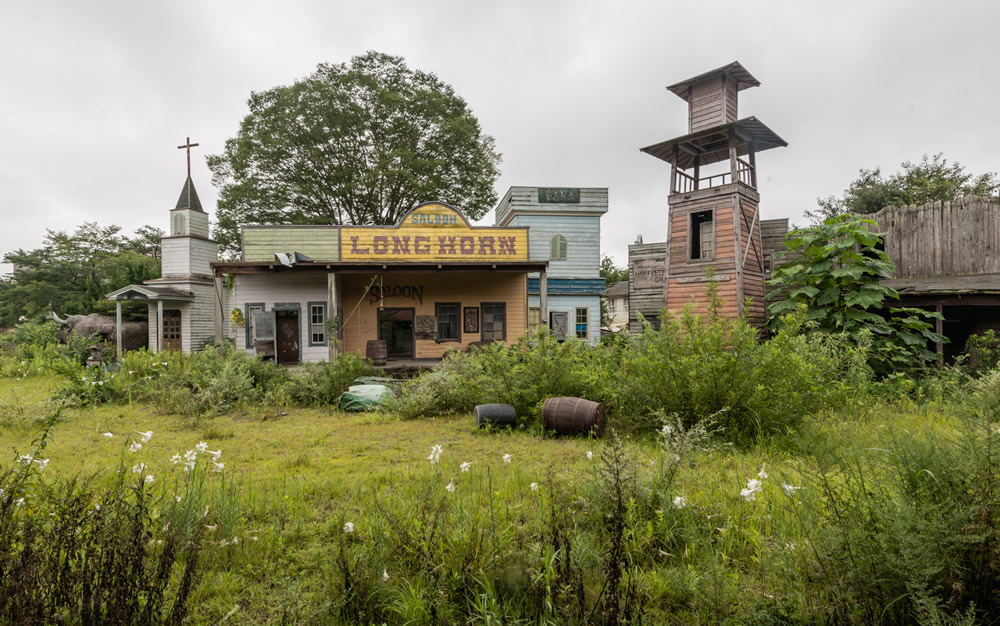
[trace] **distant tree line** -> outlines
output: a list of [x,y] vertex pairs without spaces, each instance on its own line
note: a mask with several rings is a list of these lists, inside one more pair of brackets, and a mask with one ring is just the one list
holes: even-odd
[[[122,235],[121,227],[115,225],[102,227],[93,222],[85,222],[72,233],[49,230],[41,247],[33,250],[17,249],[4,255],[3,261],[14,265],[14,272],[0,279],[0,327],[14,326],[21,317],[32,317],[52,311],[60,314],[114,313],[114,304],[104,298],[106,294],[122,287],[159,277],[161,272],[160,241],[164,233],[159,227],[143,226],[131,236]],[[146,319],[145,304],[136,302],[123,309],[126,319]]]

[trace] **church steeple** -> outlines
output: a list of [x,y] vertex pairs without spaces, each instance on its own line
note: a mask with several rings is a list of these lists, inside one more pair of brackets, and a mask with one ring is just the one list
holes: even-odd
[[175,209],[187,209],[203,211],[200,201],[192,180],[189,176],[185,182],[178,200]]

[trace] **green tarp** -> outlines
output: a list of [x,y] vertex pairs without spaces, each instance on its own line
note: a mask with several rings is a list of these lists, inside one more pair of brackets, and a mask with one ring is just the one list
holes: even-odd
[[363,411],[373,409],[384,403],[394,395],[387,385],[379,384],[360,384],[351,386],[348,391],[342,394],[338,399],[338,408],[344,411]]

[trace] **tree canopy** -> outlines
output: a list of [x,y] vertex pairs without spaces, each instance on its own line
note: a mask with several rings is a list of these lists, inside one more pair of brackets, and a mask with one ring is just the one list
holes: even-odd
[[1000,187],[1000,179],[995,172],[978,175],[971,174],[958,162],[950,163],[939,153],[932,156],[924,155],[919,163],[907,161],[902,164],[902,170],[888,176],[883,175],[880,168],[860,169],[858,178],[852,182],[840,197],[831,196],[818,199],[819,209],[805,212],[807,217],[818,223],[827,218],[848,213],[861,214],[872,214],[887,206],[900,206],[952,200],[968,195],[990,196],[995,194]]
[[[112,313],[115,306],[103,298],[106,294],[122,287],[160,276],[159,243],[164,231],[154,227],[144,226],[131,237],[122,235],[120,226],[103,227],[93,222],[86,222],[71,233],[49,230],[41,248],[33,250],[20,249],[7,253],[3,260],[16,266],[13,273],[0,279],[0,326],[12,326],[23,316],[34,316],[52,311],[62,314]],[[144,318],[145,303],[138,307],[126,307],[126,317]]]
[[393,224],[409,209],[424,201],[439,200],[458,206],[473,220],[483,216],[498,201],[493,186],[498,175],[500,159],[493,137],[484,134],[466,102],[434,74],[408,68],[401,58],[372,51],[352,59],[350,64],[319,65],[314,73],[290,85],[250,94],[249,113],[243,120],[236,136],[226,141],[224,153],[207,157],[219,195],[215,238],[226,251],[238,250],[240,224]]

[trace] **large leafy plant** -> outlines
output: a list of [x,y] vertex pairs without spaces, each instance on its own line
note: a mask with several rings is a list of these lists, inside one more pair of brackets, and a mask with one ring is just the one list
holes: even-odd
[[807,321],[819,331],[842,334],[852,342],[868,346],[870,353],[869,364],[878,373],[885,374],[920,366],[937,358],[928,345],[947,339],[934,332],[932,321],[941,315],[910,307],[891,307],[887,303],[899,299],[898,292],[881,282],[891,277],[894,267],[892,261],[880,247],[882,236],[870,228],[876,222],[854,215],[842,215],[829,218],[818,226],[791,231],[786,239],[785,263],[774,270],[769,284],[777,289],[768,294],[770,319],[767,326],[773,330],[780,325],[782,316],[800,307],[805,307]]

